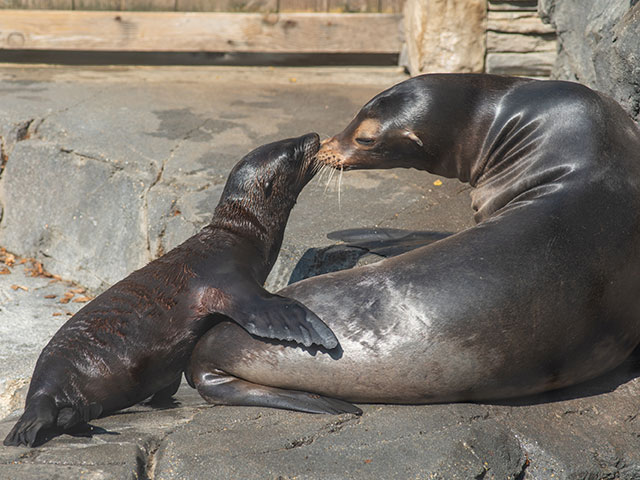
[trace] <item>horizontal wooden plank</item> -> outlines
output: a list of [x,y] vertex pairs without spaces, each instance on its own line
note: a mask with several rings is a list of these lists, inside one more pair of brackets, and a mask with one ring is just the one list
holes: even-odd
[[485,68],[487,73],[510,75],[545,77],[549,77],[556,57],[556,52],[535,52],[533,53],[488,53],[486,57],[486,64]]
[[0,0],[0,10],[5,9],[48,9],[69,10],[73,9],[73,0]]
[[73,10],[91,10],[108,11],[123,10],[124,4],[125,4],[124,0],[73,0],[74,5],[73,6]]
[[186,52],[204,51],[213,52],[293,52],[342,53],[399,53],[403,41],[400,27],[402,16],[395,14],[310,14],[306,13],[274,14],[165,12],[83,12],[4,10],[0,16],[0,48],[21,49]]
[[[175,0],[175,8],[165,9],[166,10],[205,12],[237,12],[252,13],[259,12],[261,13],[277,11],[277,0]],[[153,3],[159,0],[146,0]],[[127,8],[127,10],[138,10],[133,8]]]
[[[143,11],[172,11],[176,10],[176,0],[123,0],[123,4],[121,6],[120,10]],[[75,10],[79,10],[76,6]],[[77,0],[73,1],[77,3]]]
[[379,0],[379,7],[381,13],[402,13],[403,11],[405,0]]
[[327,12],[329,8],[329,0],[278,0],[278,12]]
[[514,33],[534,33],[539,34],[554,33],[554,29],[549,25],[544,24],[535,12],[511,12],[489,11],[487,19],[487,29],[491,31]]
[[551,34],[539,35],[495,32],[489,31],[486,37],[487,52],[491,53],[496,52],[541,52],[548,51],[555,52],[557,47],[557,41],[555,35]]
[[[0,0],[0,10],[5,9],[25,9],[36,10],[40,9],[55,10],[106,10],[113,11],[117,10],[148,11],[176,11],[176,0]],[[242,0],[209,0],[215,3],[232,2],[239,2]],[[275,3],[277,0],[270,0]],[[255,0],[245,0],[248,2]]]
[[328,11],[334,13],[362,13],[379,12],[379,4],[378,0],[329,0],[328,5]]

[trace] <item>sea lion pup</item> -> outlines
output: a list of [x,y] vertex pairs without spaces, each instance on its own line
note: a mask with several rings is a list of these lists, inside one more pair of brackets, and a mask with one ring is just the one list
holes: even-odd
[[25,412],[4,441],[4,445],[34,445],[40,432],[67,430],[75,425],[135,404],[151,396],[156,400],[171,397],[179,387],[182,372],[199,337],[224,316],[232,319],[254,335],[333,348],[338,344],[335,336],[317,316],[297,301],[267,292],[262,286],[279,252],[287,220],[299,193],[316,172],[314,157],[320,145],[317,134],[309,134],[302,137],[284,140],[259,147],[244,157],[232,170],[210,224],[178,247],[117,283],[84,307],[62,326],[43,350],[37,362],[26,400]]
[[[313,349],[313,358],[301,349],[258,341],[230,322],[220,323],[199,341],[190,363],[212,372],[208,394],[213,401],[240,403],[258,398],[259,389],[265,387],[315,392],[353,402],[416,403],[492,400],[532,394],[581,382],[611,370],[623,361],[640,341],[640,130],[619,106],[608,98],[576,83],[510,78],[486,75],[427,75],[405,81],[370,100],[343,132],[325,142],[317,158],[338,168],[416,168],[471,183],[478,225],[412,251],[368,266],[317,276],[288,286],[278,293],[301,301],[327,322],[341,342],[338,353]],[[219,385],[241,384],[233,396]]]

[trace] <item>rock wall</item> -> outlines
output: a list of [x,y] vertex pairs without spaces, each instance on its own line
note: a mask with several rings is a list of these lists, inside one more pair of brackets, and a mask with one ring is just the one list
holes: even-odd
[[413,76],[422,73],[445,72],[461,73],[472,72],[482,72],[512,75],[521,75],[545,78],[549,76],[555,59],[556,51],[555,32],[551,26],[543,24],[537,14],[537,0],[406,0],[404,12],[404,24],[406,43],[400,63],[407,68]]
[[487,19],[485,72],[494,74],[517,75],[545,78],[549,77],[556,57],[556,37],[555,32],[551,26],[543,24],[537,14],[537,0],[489,0]]
[[582,83],[611,96],[623,106],[636,121],[640,121],[640,2],[636,0],[539,0],[539,13],[543,21],[549,24],[556,30],[558,37],[558,55],[552,74],[553,78],[575,81]]

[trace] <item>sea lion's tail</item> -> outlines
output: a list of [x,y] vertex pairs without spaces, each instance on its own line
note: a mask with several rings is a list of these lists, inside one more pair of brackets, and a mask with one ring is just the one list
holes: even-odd
[[58,410],[53,399],[47,395],[41,395],[28,402],[24,413],[6,437],[3,443],[6,446],[15,446],[24,445],[32,448],[36,443],[38,435],[41,431],[49,429],[56,425],[58,414]]

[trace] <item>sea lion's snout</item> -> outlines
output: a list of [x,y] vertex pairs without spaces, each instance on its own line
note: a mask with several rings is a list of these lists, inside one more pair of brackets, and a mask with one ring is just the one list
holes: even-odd
[[325,165],[335,168],[344,168],[345,157],[339,141],[335,136],[323,141],[316,157],[318,164]]

